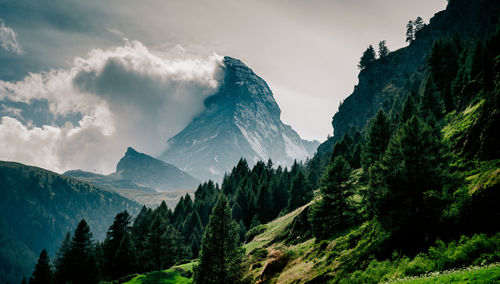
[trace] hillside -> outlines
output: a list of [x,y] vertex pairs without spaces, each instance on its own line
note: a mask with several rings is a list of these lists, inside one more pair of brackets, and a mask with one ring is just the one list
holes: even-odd
[[77,223],[84,217],[91,226],[95,239],[102,240],[116,213],[127,209],[132,214],[136,214],[140,208],[139,204],[124,198],[114,193],[105,191],[95,186],[39,168],[11,162],[0,162],[0,236],[4,241],[0,242],[0,257],[2,264],[0,268],[0,282],[18,282],[21,277],[29,275],[37,256],[43,248],[47,249],[50,255],[54,255],[66,233],[73,231]]
[[353,91],[342,103],[332,119],[333,135],[330,139],[322,144],[318,150],[320,154],[330,153],[335,142],[340,140],[346,133],[352,133],[352,128],[362,130],[381,107],[388,114],[394,103],[402,103],[410,91],[417,90],[424,79],[427,60],[433,45],[437,39],[459,35],[464,41],[482,39],[493,33],[498,19],[499,7],[494,0],[480,1],[454,0],[449,2],[447,9],[437,13],[423,29],[417,32],[416,37],[408,46],[389,53],[386,57],[376,60],[359,73],[358,82]]

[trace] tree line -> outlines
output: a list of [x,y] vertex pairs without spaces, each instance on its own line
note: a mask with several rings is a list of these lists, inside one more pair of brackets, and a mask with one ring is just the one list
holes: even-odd
[[[367,67],[374,61],[378,58],[379,59],[385,58],[390,52],[386,44],[386,40],[383,40],[378,43],[378,51],[376,52],[373,45],[369,45],[369,46],[363,53],[358,66],[359,70],[363,70]],[[425,23],[421,17],[418,17],[414,20],[410,20],[406,26],[406,42],[410,43],[415,40],[418,33],[425,27]]]
[[[423,79],[418,89],[394,98],[392,108],[387,111],[380,109],[362,132],[353,129],[335,144],[320,181],[320,198],[315,202],[309,215],[315,237],[320,240],[339,234],[356,224],[372,219],[391,235],[391,246],[408,251],[416,251],[437,239],[459,234],[481,231],[493,232],[498,229],[495,220],[500,217],[490,200],[498,200],[498,195],[491,191],[485,196],[471,197],[467,190],[462,172],[467,170],[462,164],[466,161],[486,161],[500,158],[498,131],[493,130],[500,121],[498,112],[500,87],[499,81],[500,28],[486,41],[463,42],[457,35],[436,41],[428,57]],[[442,138],[442,128],[451,117],[446,114],[455,114],[474,104],[480,105],[479,119],[471,121],[468,129],[462,136],[447,140]],[[321,163],[315,162],[316,167],[321,167]]]
[[[221,186],[211,181],[200,184],[194,194],[194,199],[188,194],[182,197],[172,211],[163,201],[155,210],[144,206],[134,219],[125,211],[117,214],[102,243],[94,240],[90,228],[84,219],[79,223],[73,234],[67,234],[52,264],[45,249],[41,254],[33,275],[33,284],[43,275],[52,279],[54,283],[95,283],[101,280],[113,280],[132,274],[165,269],[173,265],[200,257],[201,251],[209,251],[211,246],[203,239],[210,239],[211,232],[206,229],[212,223],[223,221],[216,219],[228,217],[210,217],[217,212],[230,213],[231,220],[225,220],[229,235],[236,233],[237,240],[231,243],[236,248],[244,242],[246,232],[262,223],[269,221],[309,202],[313,196],[313,184],[309,181],[305,166],[295,161],[291,168],[275,167],[270,159],[267,163],[259,161],[251,169],[245,159],[241,159],[235,167],[223,179]],[[227,209],[217,208],[216,203],[224,195],[222,203]],[[209,269],[200,264],[200,272]],[[239,259],[242,253],[236,253]]]

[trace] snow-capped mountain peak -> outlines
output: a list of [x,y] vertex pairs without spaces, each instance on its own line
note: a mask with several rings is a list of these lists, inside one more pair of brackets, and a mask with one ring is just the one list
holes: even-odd
[[240,60],[225,56],[223,61],[224,77],[217,93],[207,98],[205,102],[205,110],[198,116],[183,130],[168,141],[168,148],[160,158],[165,161],[176,165],[195,176],[204,179],[213,179],[220,180],[224,173],[232,168],[242,156],[251,163],[271,158],[275,164],[288,165],[292,163],[294,159],[302,160],[314,153],[317,143],[302,140],[294,130],[280,120],[281,111],[273,96],[272,92],[264,80],[258,76]]

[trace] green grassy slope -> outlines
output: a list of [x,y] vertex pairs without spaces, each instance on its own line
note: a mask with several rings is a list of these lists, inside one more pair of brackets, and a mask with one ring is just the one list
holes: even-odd
[[500,282],[500,264],[496,263],[485,267],[470,267],[458,270],[448,271],[438,273],[434,273],[428,276],[412,278],[397,280],[391,283],[411,283],[415,284],[426,283],[496,283]]
[[192,262],[190,263],[174,266],[166,270],[147,273],[136,276],[129,281],[124,283],[129,284],[136,284],[159,283],[171,283],[188,284],[193,282],[193,267],[197,262]]

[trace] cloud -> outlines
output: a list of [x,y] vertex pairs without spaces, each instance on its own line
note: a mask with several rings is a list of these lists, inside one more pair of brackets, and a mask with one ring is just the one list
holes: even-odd
[[23,51],[21,47],[16,38],[16,34],[11,28],[7,27],[2,19],[0,19],[0,46],[5,50],[19,54],[23,53]]
[[[216,55],[201,57],[192,56],[178,57],[178,49],[171,52],[167,50],[151,51],[140,42],[125,40],[125,45],[108,49],[94,49],[84,58],[76,58],[70,69],[28,74],[22,81],[12,82],[0,81],[0,100],[29,104],[41,100],[47,101],[47,111],[55,118],[50,125],[40,125],[28,123],[19,118],[19,110],[11,115],[5,109],[0,125],[0,159],[14,160],[51,169],[59,172],[75,168],[108,173],[113,171],[118,160],[123,154],[127,146],[133,146],[144,152],[155,155],[160,153],[166,148],[166,140],[184,128],[204,107],[204,99],[217,91],[219,81],[222,75],[221,58]],[[63,118],[79,115],[78,123]]]

